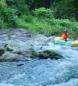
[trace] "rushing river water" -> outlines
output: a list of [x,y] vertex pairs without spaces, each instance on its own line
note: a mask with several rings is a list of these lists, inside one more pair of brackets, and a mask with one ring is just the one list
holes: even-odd
[[[78,50],[67,46],[56,45],[51,42],[48,42],[48,45],[43,45],[41,49],[46,50],[54,50],[55,52],[59,52],[59,54],[61,54],[64,58],[56,60],[53,60],[49,58],[50,59],[45,59],[37,60],[39,59],[28,60],[16,62],[0,62],[0,86],[78,86]],[[34,41],[34,46],[32,46],[35,50],[39,50],[40,49],[39,42],[37,41],[35,43]],[[42,40],[44,39],[42,38],[41,38]],[[38,41],[39,39],[37,38]]]

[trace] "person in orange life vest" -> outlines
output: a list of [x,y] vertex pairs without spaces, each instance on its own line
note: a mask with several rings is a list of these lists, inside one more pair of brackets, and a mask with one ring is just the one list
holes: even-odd
[[69,37],[69,35],[66,29],[62,34],[62,36],[63,40],[67,41]]

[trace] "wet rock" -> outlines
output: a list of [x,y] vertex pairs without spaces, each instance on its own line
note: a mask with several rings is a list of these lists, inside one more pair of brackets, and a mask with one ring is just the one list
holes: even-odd
[[14,50],[7,47],[6,49],[7,51],[12,52]]
[[10,49],[8,46],[8,44],[5,44],[4,47],[6,51],[12,52],[13,50],[14,49]]
[[17,66],[23,66],[25,64],[17,64]]
[[9,52],[5,52],[0,58],[0,61],[17,61],[21,58],[23,58],[19,55],[14,53]]
[[5,52],[5,50],[4,49],[0,49],[0,56],[2,56]]
[[56,52],[47,50],[46,51],[36,52],[37,51],[32,51],[31,59],[32,58],[37,58],[38,57],[40,59],[49,59],[47,58],[55,59],[59,59],[64,57],[62,56]]

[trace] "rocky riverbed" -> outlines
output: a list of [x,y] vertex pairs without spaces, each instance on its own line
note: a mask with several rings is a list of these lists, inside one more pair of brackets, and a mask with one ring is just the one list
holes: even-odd
[[[45,59],[43,58],[51,58],[49,57],[59,59],[61,56],[62,58],[62,56],[58,54],[59,53],[51,50],[49,50],[48,46],[49,48],[49,43],[52,42],[51,37],[49,37],[49,38],[45,36],[40,34],[38,35],[34,35],[30,33],[23,29],[14,29],[6,30],[2,29],[1,31],[0,29],[0,60],[3,61],[14,61],[23,60],[31,58],[37,58],[37,57]],[[44,55],[41,54],[43,53]]]
[[52,40],[52,37],[47,37],[43,35],[39,34],[33,34],[23,29],[11,29],[6,30],[2,29],[1,31],[0,29],[0,86],[78,86],[78,50],[67,46],[63,46],[54,44]]

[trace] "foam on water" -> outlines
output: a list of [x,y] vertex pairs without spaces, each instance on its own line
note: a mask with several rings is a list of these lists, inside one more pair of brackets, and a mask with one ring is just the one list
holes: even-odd
[[5,83],[0,83],[0,86],[16,86],[16,85]]
[[[14,86],[78,86],[78,51],[70,47],[66,46],[56,45],[52,43],[49,42],[46,46],[42,46],[42,50],[53,50],[57,52],[59,52],[59,54],[63,55],[64,58],[63,59],[55,60],[48,59],[46,60],[34,60],[26,62],[24,62],[22,63],[25,65],[18,67],[16,66],[17,62],[14,63],[4,63],[0,64],[0,82],[3,82],[4,83],[4,86],[13,86],[13,85],[8,85],[10,84],[6,85],[5,83],[11,83],[15,85]],[[39,45],[37,44],[36,43],[34,49],[37,50],[39,50],[41,46],[37,46]],[[20,65],[22,62],[18,62]],[[12,71],[9,71],[10,70]]]

